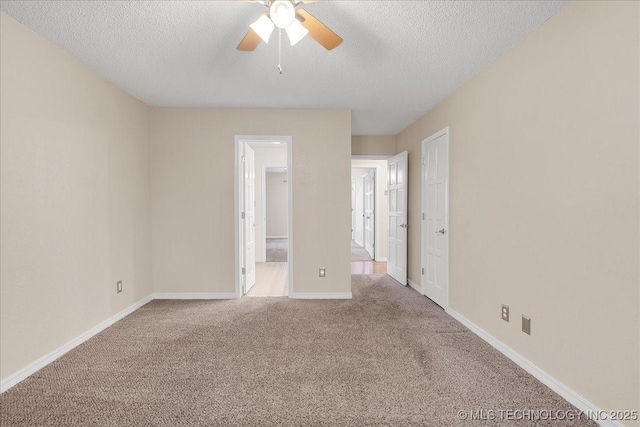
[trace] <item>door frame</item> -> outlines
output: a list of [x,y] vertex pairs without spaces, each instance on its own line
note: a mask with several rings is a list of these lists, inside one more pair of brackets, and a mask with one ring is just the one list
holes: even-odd
[[357,220],[356,215],[356,201],[357,197],[356,188],[356,180],[351,179],[351,202],[352,200],[351,207],[351,216],[352,220],[351,222],[352,226],[351,233],[351,240],[355,242],[356,229],[357,225],[356,224]]
[[377,188],[376,184],[377,176],[377,168],[368,168],[368,172],[361,178],[363,182],[362,189],[363,187],[363,247],[368,254],[368,252],[366,248],[367,244],[366,232],[367,228],[366,226],[367,222],[366,213],[366,176],[371,173],[373,174],[373,196],[372,194],[373,200],[373,220],[374,224],[373,231],[373,241],[372,245],[373,249],[373,255],[369,254],[372,258],[372,260],[376,260],[377,254],[377,247],[376,243],[377,231],[377,219],[376,217],[378,209],[376,207],[377,199],[376,194]]
[[293,140],[291,136],[240,135],[235,135],[234,163],[235,167],[234,180],[234,217],[235,239],[235,297],[240,299],[243,295],[243,287],[246,277],[242,273],[245,259],[244,248],[244,235],[241,216],[244,194],[244,179],[242,159],[243,155],[243,147],[245,143],[260,147],[268,147],[278,143],[286,144],[287,150],[288,223],[287,294],[289,298],[293,293],[293,261],[294,257],[293,248],[293,173],[292,166]]
[[[442,308],[446,310],[448,306],[450,290],[449,281],[450,264],[449,260],[450,244],[449,234],[450,229],[449,212],[449,203],[450,197],[449,192],[450,172],[449,127],[445,127],[427,138],[421,142],[421,174],[420,178],[421,204],[421,251],[420,255],[421,269],[426,268],[426,234],[429,228],[425,226],[426,199],[425,172],[426,167],[425,162],[426,145],[442,136],[445,136],[445,145],[447,149],[447,160],[446,165],[447,171],[446,175],[444,217],[445,215],[444,226],[446,230],[445,238],[447,247],[445,252],[446,262],[445,274],[446,292],[446,299]],[[421,274],[420,288],[423,295],[425,295],[426,281],[426,274]]]
[[[351,155],[352,164],[350,168],[374,169],[376,174],[375,181],[376,188],[374,213],[375,221],[375,256],[374,261],[381,262],[388,262],[388,255],[383,257],[379,255],[383,252],[382,247],[388,252],[388,241],[385,245],[381,243],[382,236],[388,237],[389,232],[388,217],[382,214],[388,207],[388,160],[394,156],[387,155]],[[381,164],[366,164],[364,165],[356,164],[352,161],[369,161],[384,162],[385,164],[384,169]],[[381,196],[379,193],[380,189],[384,189],[384,192]],[[386,223],[386,229],[381,228],[383,223]],[[355,222],[361,221],[356,217]],[[352,240],[355,240],[355,229],[354,236]],[[377,180],[381,180],[380,184]]]

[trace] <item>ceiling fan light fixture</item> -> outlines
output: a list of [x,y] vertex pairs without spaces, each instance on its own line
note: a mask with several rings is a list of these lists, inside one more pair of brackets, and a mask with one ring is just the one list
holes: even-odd
[[262,14],[255,22],[250,25],[250,27],[264,42],[268,44],[269,39],[274,29],[274,24],[270,18],[266,14]]
[[271,19],[275,25],[279,28],[288,28],[295,20],[295,7],[291,1],[287,0],[276,0],[271,4],[270,9],[270,15]]
[[292,47],[305,37],[309,32],[297,19],[293,19],[295,20],[285,29],[289,38]]

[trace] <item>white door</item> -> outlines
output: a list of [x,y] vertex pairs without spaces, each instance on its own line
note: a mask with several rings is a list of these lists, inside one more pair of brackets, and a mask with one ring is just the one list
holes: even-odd
[[351,184],[352,204],[351,212],[352,216],[352,221],[351,232],[352,230],[351,239],[355,240],[356,218],[356,181],[352,180]]
[[252,148],[245,144],[244,151],[244,206],[245,218],[244,222],[245,250],[245,271],[246,277],[244,293],[248,292],[255,283],[255,188],[255,154]]
[[364,249],[368,252],[372,259],[375,258],[375,214],[374,210],[375,202],[375,170],[372,170],[365,175],[363,179],[364,207]]
[[422,284],[423,294],[442,307],[446,307],[448,303],[448,129],[446,129],[423,141],[422,146],[423,159],[422,176],[422,213],[422,265],[423,269]]
[[406,286],[407,282],[407,230],[408,226],[407,221],[407,189],[408,153],[405,151],[388,160],[388,174],[389,218],[388,224],[389,228],[388,247],[389,245],[388,255],[387,270],[388,274],[402,284]]

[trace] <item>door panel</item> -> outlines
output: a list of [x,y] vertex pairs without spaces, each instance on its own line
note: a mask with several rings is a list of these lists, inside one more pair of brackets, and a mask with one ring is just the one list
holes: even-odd
[[375,207],[375,170],[372,170],[364,176],[363,180],[364,206],[364,247],[371,257],[375,259]]
[[255,283],[255,189],[255,157],[254,150],[245,144],[244,165],[244,176],[245,186],[244,190],[245,199],[244,203],[245,221],[245,230],[246,247],[245,261],[246,277],[244,293],[248,292]]
[[355,241],[356,235],[356,185],[356,181],[352,179],[351,186],[352,202],[352,206],[351,210],[352,216],[351,239]]
[[407,213],[406,209],[407,203],[407,188],[408,154],[406,151],[395,156],[388,161],[388,186],[389,208],[389,235],[388,244],[389,246],[387,268],[388,274],[403,285],[407,285]]
[[423,209],[423,225],[422,229],[423,255],[423,265],[425,269],[422,286],[424,294],[442,307],[446,307],[448,300],[448,211],[447,207],[448,189],[448,133],[444,132],[423,141],[423,169],[422,173]]

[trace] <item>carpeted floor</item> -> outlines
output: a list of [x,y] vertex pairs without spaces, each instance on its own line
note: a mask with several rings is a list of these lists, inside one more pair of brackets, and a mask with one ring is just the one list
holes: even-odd
[[[353,276],[353,300],[292,300],[284,298],[247,298],[224,301],[152,301],[0,396],[0,425],[5,426],[451,426],[476,425],[596,425],[588,421],[500,421],[499,410],[573,410],[569,404],[449,316],[423,296],[385,276]],[[470,421],[457,417],[458,411],[480,411],[495,411],[496,420]]]
[[372,261],[373,259],[365,249],[352,240],[351,243],[351,261]]
[[266,238],[266,262],[287,262],[288,242],[288,238]]

